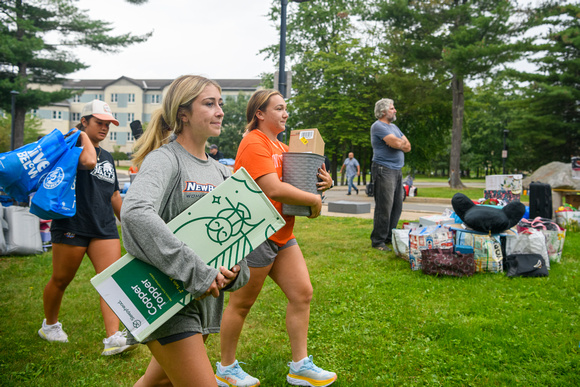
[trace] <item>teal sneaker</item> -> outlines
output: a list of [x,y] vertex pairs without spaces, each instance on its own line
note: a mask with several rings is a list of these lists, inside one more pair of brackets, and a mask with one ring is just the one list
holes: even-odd
[[290,370],[287,376],[287,382],[292,385],[301,386],[322,387],[331,385],[337,378],[336,373],[327,371],[315,365],[312,360],[312,354],[309,357],[304,359],[303,365],[297,370],[293,369],[292,363],[288,363]]
[[251,376],[244,371],[239,364],[237,360],[232,365],[225,367],[222,366],[220,362],[216,362],[216,380],[219,387],[255,387],[261,385],[258,379]]

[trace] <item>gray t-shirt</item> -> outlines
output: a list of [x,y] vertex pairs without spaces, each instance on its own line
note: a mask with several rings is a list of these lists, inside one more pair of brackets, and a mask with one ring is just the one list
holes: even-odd
[[[166,224],[222,182],[231,175],[229,168],[212,159],[200,160],[185,150],[176,140],[150,153],[145,159],[123,202],[121,214],[123,241],[127,252],[139,259],[156,267],[169,276],[183,282],[186,289],[196,298],[204,294],[216,277],[218,271],[204,263],[191,248],[175,237]],[[149,336],[144,342],[183,332],[215,333],[219,331],[223,309],[223,291],[217,299],[209,296],[200,301],[194,300]],[[234,290],[246,284],[249,278],[249,271],[245,259],[240,262],[241,271],[229,290]]]
[[357,167],[359,166],[359,162],[354,157],[351,159],[347,157],[344,162],[345,167],[346,171],[346,176],[349,177],[355,175],[357,175]]
[[403,134],[399,128],[394,124],[387,124],[378,120],[371,126],[371,142],[373,149],[373,162],[384,166],[391,169],[400,170],[404,165],[404,152],[401,150],[392,148],[385,143],[383,139],[386,135],[393,134],[398,138],[402,138]]

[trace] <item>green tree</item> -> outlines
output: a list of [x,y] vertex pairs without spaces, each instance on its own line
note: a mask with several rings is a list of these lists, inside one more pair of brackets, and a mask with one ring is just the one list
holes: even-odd
[[[383,64],[374,54],[374,48],[363,44],[361,39],[362,31],[357,29],[356,14],[363,1],[329,0],[316,0],[303,3],[295,7],[289,7],[287,27],[287,54],[292,64],[292,96],[289,101],[290,116],[287,128],[292,129],[318,128],[325,141],[325,153],[331,160],[331,171],[335,181],[337,177],[336,171],[349,151],[354,151],[363,171],[368,167],[371,155],[368,131],[373,121],[373,107],[378,97],[377,77]],[[277,23],[279,16],[278,2],[274,1],[271,14],[271,19]],[[278,46],[271,46],[264,50],[273,59],[278,59]]]
[[245,130],[246,121],[246,110],[250,95],[241,92],[236,96],[226,96],[223,109],[224,111],[224,116],[221,133],[219,137],[210,138],[210,143],[215,143],[226,158],[235,158],[240,141]]
[[463,142],[469,141],[470,145],[468,152],[470,156],[469,168],[477,171],[478,175],[480,170],[498,170],[501,165],[501,158],[503,132],[506,128],[507,113],[506,108],[503,104],[503,99],[495,83],[495,86],[487,85],[482,85],[474,90],[474,96],[470,99],[466,101],[465,128]]
[[336,168],[340,166],[349,151],[354,151],[361,165],[361,173],[369,169],[372,153],[370,142],[369,129],[375,119],[373,113],[374,102],[378,99],[379,90],[375,76],[378,72],[373,63],[368,63],[370,49],[357,46],[357,40],[349,42],[336,42],[330,47],[331,51],[305,52],[301,62],[294,66],[293,87],[296,93],[289,102],[292,112],[289,121],[292,128],[318,128],[326,142],[325,152],[331,160],[331,171],[336,180]]
[[122,152],[120,150],[120,146],[118,145],[114,145],[113,147],[113,151],[111,154],[113,158],[113,159],[117,161],[117,166],[121,165],[120,164],[119,161],[126,160],[130,159],[129,158],[127,154],[128,153]]
[[389,68],[388,73],[380,77],[379,88],[382,97],[393,99],[397,110],[397,119],[396,124],[410,141],[413,150],[405,155],[405,163],[412,174],[414,170],[443,170],[442,163],[444,158],[448,165],[448,158],[451,141],[449,137],[451,116],[451,94],[450,89],[438,86],[443,82],[440,78],[425,79],[413,72],[404,71],[398,68]]
[[[364,18],[382,23],[385,37],[384,44],[380,45],[381,50],[392,59],[390,67],[417,73],[424,79],[438,79],[443,75],[448,81],[439,86],[450,88],[452,96],[452,133],[450,163],[450,170],[460,171],[461,146],[464,112],[464,81],[487,75],[501,64],[513,61],[521,55],[524,43],[519,41],[513,42],[514,38],[520,37],[524,30],[522,24],[514,16],[518,13],[517,2],[512,0],[372,0]],[[452,177],[451,186],[455,188],[463,188],[458,172]]]
[[579,155],[580,141],[580,6],[571,2],[549,1],[538,8],[532,25],[544,26],[546,32],[540,35],[533,50],[539,54],[528,60],[537,66],[537,71],[531,72],[508,71],[511,76],[523,83],[520,89],[522,97],[510,106],[517,112],[509,126],[510,131],[519,139],[518,159],[528,169],[535,169],[542,165],[553,161],[570,162],[570,157]]
[[[130,34],[112,35],[112,25],[105,21],[90,19],[86,12],[78,9],[73,0],[3,0],[0,5],[0,109],[11,112],[11,90],[19,92],[16,101],[14,120],[15,124],[15,147],[23,145],[25,115],[27,111],[52,103],[59,102],[71,97],[75,93],[69,89],[49,92],[30,87],[30,84],[58,84],[63,80],[63,76],[88,67],[72,54],[71,49],[80,46],[86,46],[98,52],[116,52],[120,48],[136,43],[145,41],[152,33],[136,36]],[[138,3],[144,0],[131,0]]]
[[[25,120],[23,144],[28,144],[37,141],[41,133],[42,124],[41,120],[31,115],[28,115]],[[11,141],[11,115],[4,117],[0,116],[0,153],[2,153],[10,151]]]

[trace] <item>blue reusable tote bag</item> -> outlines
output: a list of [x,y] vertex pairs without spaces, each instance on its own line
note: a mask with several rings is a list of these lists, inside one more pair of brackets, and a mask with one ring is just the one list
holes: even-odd
[[74,146],[78,137],[77,132],[67,139],[67,150],[49,173],[43,179],[36,193],[32,198],[30,206],[30,212],[45,220],[69,218],[76,214],[76,192],[75,187],[79,156],[82,152],[82,148]]
[[31,143],[12,151],[0,154],[0,185],[5,193],[14,199],[20,202],[28,202],[28,196],[37,189],[40,181],[44,176],[50,172],[63,153],[67,151],[66,141],[63,135],[58,129],[54,129],[51,133],[43,137],[37,142]]

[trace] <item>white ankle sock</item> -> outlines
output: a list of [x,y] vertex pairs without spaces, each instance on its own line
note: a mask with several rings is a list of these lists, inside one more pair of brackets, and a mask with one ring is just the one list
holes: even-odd
[[292,361],[292,367],[297,370],[300,369],[300,368],[308,358],[309,357],[306,357],[297,362]]
[[234,361],[233,363],[227,366],[225,366],[220,363],[220,367],[225,370],[226,369],[230,369],[234,367],[234,365],[236,362]]

